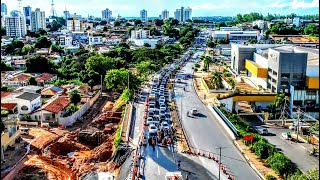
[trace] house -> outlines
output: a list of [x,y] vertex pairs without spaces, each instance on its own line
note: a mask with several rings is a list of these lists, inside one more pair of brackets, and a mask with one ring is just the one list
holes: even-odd
[[36,93],[40,94],[42,87],[32,85],[28,85],[28,86],[21,87],[15,90],[15,92],[25,92]]
[[55,75],[47,73],[43,73],[35,79],[37,81],[38,85],[39,86],[43,86],[52,82],[56,80],[57,79],[57,75]]
[[87,93],[91,91],[91,90],[90,86],[82,85],[80,85],[77,89],[79,90],[80,94],[85,95],[89,94]]
[[48,97],[56,96],[57,95],[62,93],[63,91],[63,89],[59,87],[55,86],[51,86],[51,87],[46,88],[41,91],[41,96]]
[[50,102],[44,107],[43,108],[38,110],[34,113],[32,114],[34,115],[36,120],[38,119],[43,121],[45,122],[58,123],[59,121],[59,117],[63,117],[64,115],[67,111],[67,109],[66,109],[70,103],[70,101],[68,97],[59,97]]
[[12,63],[12,67],[19,69],[25,69],[26,67],[26,60],[13,60]]
[[24,93],[13,93],[3,98],[1,98],[1,102],[4,103],[17,103],[18,107],[18,114],[22,115],[26,115],[29,114],[41,106],[41,95],[39,94],[27,92],[22,92]]
[[34,76],[30,75],[32,74],[23,73],[21,74],[19,74],[15,76],[10,75],[3,81],[2,82],[3,85],[7,85],[9,86],[16,87],[27,86],[29,81],[29,78]]
[[10,144],[11,147],[14,143],[15,144],[16,139],[20,137],[20,132],[18,129],[17,123],[16,123],[18,119],[17,103],[1,103],[1,111],[7,111],[7,114],[3,115],[2,115],[1,119],[5,127],[4,130],[1,135],[1,153],[7,149]]

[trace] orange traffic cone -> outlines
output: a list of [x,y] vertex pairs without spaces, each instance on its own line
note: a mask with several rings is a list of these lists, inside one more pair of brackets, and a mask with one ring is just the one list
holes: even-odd
[[211,156],[209,152],[208,158],[211,159]]
[[228,174],[228,179],[231,180],[232,178],[230,174]]

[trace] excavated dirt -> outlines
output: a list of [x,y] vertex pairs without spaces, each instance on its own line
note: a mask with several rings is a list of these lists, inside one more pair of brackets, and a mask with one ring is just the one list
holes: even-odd
[[[31,137],[36,138],[32,141],[32,145],[37,149],[42,150],[40,155],[35,155],[26,162],[26,166],[19,172],[16,179],[35,179],[74,180],[89,172],[96,171],[113,171],[119,167],[110,162],[114,150],[113,147],[113,143],[115,136],[116,129],[121,121],[122,112],[109,112],[114,108],[114,103],[110,101],[116,96],[107,96],[97,101],[83,118],[83,122],[77,124],[71,128],[62,130],[55,128],[51,129],[31,128],[29,133]],[[83,144],[79,142],[79,133],[83,131],[94,132],[101,134],[101,144],[98,146],[94,146]]]

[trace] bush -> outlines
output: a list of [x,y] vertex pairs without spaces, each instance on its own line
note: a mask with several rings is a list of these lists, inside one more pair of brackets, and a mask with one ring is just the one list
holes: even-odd
[[198,68],[195,68],[194,71],[197,72],[198,72]]
[[273,154],[275,149],[274,146],[269,143],[264,141],[264,140],[260,139],[262,140],[260,140],[253,145],[253,150],[256,155],[260,158],[262,159],[266,159],[267,158]]
[[276,180],[276,177],[272,176],[274,175],[268,174],[265,176],[266,180]]
[[197,63],[195,63],[194,67],[196,68],[200,68],[200,65]]
[[119,146],[122,141],[121,136],[121,130],[122,130],[121,126],[119,126],[116,133],[114,141],[114,143],[113,143],[116,149],[118,146]]
[[267,159],[267,161],[268,165],[280,175],[284,177],[293,173],[294,173],[295,169],[295,168],[290,160],[284,155],[281,153],[277,152],[275,153]]

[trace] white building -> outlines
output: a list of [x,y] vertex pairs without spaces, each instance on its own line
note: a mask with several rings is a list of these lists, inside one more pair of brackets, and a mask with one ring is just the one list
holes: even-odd
[[73,18],[72,20],[67,20],[67,29],[73,32],[76,31],[80,31],[84,30],[82,28],[82,23],[79,19],[78,21],[77,18]]
[[294,25],[297,27],[300,27],[300,17],[294,17],[292,23]]
[[253,21],[253,26],[258,25],[256,26],[260,29],[264,29],[268,26],[267,25],[266,21],[262,20],[255,20],[257,21]]
[[138,46],[143,46],[145,43],[150,44],[152,49],[154,49],[156,46],[156,44],[161,43],[161,39],[134,39],[133,42]]
[[144,9],[140,11],[140,20],[143,22],[147,22],[148,20],[147,13],[148,12]]
[[102,41],[102,36],[89,36],[89,45],[99,45],[103,44]]
[[21,13],[11,17],[6,17],[5,19],[6,35],[10,37],[14,37],[19,38],[24,37],[26,33],[26,23],[25,18]]
[[189,7],[187,7],[184,11],[183,15],[184,15],[183,19],[184,21],[191,20],[192,16],[192,9]]
[[169,19],[169,11],[168,10],[164,10],[163,12],[162,10],[161,18],[164,20]]
[[220,27],[220,31],[241,31],[244,29],[234,26],[232,27]]
[[102,20],[110,21],[112,17],[112,11],[107,8],[108,9],[102,10]]
[[217,39],[226,38],[230,40],[230,42],[236,43],[240,43],[244,41],[246,41],[250,39],[255,39],[260,40],[261,36],[259,31],[213,31],[212,34],[213,39]]
[[149,37],[150,35],[150,30],[145,30],[141,29],[139,30],[132,30],[131,33],[131,39],[145,39]]
[[61,35],[59,38],[60,46],[63,47],[68,47],[72,46],[72,40],[73,40],[72,36],[66,35]]
[[174,19],[175,19],[180,21],[181,11],[181,9],[176,9],[176,11],[174,13]]
[[12,94],[1,99],[2,103],[17,103],[18,107],[18,114],[22,115],[29,114],[33,111],[40,107],[41,107],[41,95],[37,93],[23,92],[24,93],[16,94]]
[[40,30],[38,29],[44,29],[46,28],[45,15],[45,11],[40,11],[40,8],[36,8],[36,10],[34,11],[32,11],[31,16],[31,31],[34,32],[36,32]]

